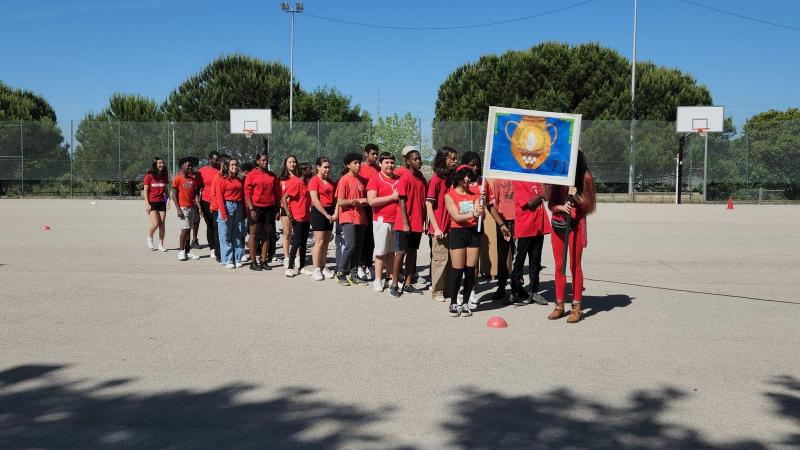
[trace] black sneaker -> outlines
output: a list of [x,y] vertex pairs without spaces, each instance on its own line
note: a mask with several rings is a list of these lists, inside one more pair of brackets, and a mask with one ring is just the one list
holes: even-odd
[[523,287],[519,286],[512,287],[512,292],[513,298],[515,303],[530,304],[529,297],[527,292]]
[[422,295],[423,291],[417,288],[412,285],[404,285],[402,291],[405,293],[417,294]]
[[270,266],[268,261],[264,261],[266,262],[261,262],[261,266],[262,270],[272,270],[272,267]]
[[449,308],[449,312],[452,318],[453,317],[459,317],[461,313],[461,308],[459,305],[455,304],[451,304]]
[[251,262],[249,266],[250,270],[257,271],[261,271],[262,269],[262,268],[261,264],[258,263],[254,261],[255,262]]
[[461,317],[471,317],[472,315],[472,313],[468,304],[464,304],[462,305],[461,306]]
[[365,286],[369,284],[367,281],[365,281],[357,276],[353,276],[351,275],[347,278],[351,285],[358,286]]
[[545,299],[542,295],[537,292],[532,292],[531,295],[530,300],[531,298],[532,303],[535,303],[539,305],[547,305],[548,303],[547,299]]
[[496,300],[506,299],[507,298],[507,294],[505,290],[505,288],[500,289],[498,287],[497,291],[492,294],[491,299]]
[[398,298],[402,295],[402,291],[400,290],[398,286],[391,286],[389,290],[389,294],[393,297]]

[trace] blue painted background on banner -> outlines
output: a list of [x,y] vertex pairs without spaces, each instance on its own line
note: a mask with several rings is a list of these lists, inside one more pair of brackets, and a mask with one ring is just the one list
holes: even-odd
[[[546,118],[546,123],[555,126],[557,130],[557,138],[550,151],[550,155],[545,162],[535,169],[527,169],[519,164],[512,153],[511,144],[504,131],[508,121],[520,122],[524,115],[498,113],[496,117],[491,159],[490,164],[490,169],[514,172],[563,177],[567,176],[569,167],[571,147],[571,137],[573,121],[570,119]],[[509,128],[509,133],[512,137],[516,125],[512,124]],[[552,139],[554,134],[551,127],[547,127],[546,130]]]

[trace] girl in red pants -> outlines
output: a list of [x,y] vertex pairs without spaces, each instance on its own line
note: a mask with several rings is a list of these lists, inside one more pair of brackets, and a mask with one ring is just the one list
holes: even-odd
[[[571,225],[568,237],[568,260],[573,282],[573,302],[571,311],[567,319],[567,323],[578,323],[581,319],[581,305],[583,286],[583,275],[581,265],[582,253],[587,244],[586,216],[594,212],[596,205],[596,197],[593,177],[587,165],[584,153],[579,151],[576,170],[575,185],[571,187],[552,185],[546,185],[544,191],[544,197],[553,216],[554,225],[560,221],[564,221],[568,213],[572,216]],[[566,277],[563,273],[564,261],[564,232],[559,230],[554,226],[551,239],[555,263],[555,270],[556,304],[555,309],[548,315],[548,319],[553,320],[561,318],[565,315],[565,301]]]

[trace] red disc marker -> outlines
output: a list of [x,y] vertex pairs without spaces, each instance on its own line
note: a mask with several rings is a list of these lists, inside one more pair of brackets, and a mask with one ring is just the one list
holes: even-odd
[[487,326],[491,328],[505,328],[509,325],[508,324],[503,318],[496,316],[490,318],[487,322]]

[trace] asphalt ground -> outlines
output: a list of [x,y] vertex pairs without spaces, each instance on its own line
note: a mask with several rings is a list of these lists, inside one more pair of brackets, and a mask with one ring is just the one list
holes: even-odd
[[[602,204],[588,222],[589,243],[584,253],[586,319],[575,325],[545,319],[553,304],[503,307],[485,300],[471,318],[449,318],[445,305],[432,301],[428,293],[394,299],[365,287],[341,287],[331,281],[315,282],[306,277],[286,278],[281,271],[222,270],[206,256],[198,261],[177,262],[177,251],[152,252],[145,248],[146,218],[141,201],[85,200],[3,200],[0,208],[0,448],[644,448],[800,448],[800,207],[743,205],[729,211],[722,205]],[[541,286],[552,302],[553,256],[546,238]],[[168,211],[168,246],[174,249],[178,233],[174,210]],[[487,328],[486,321],[499,315],[510,323],[507,329]],[[423,241],[419,265],[428,263],[428,247]],[[480,296],[491,294],[492,283],[483,284]]]

